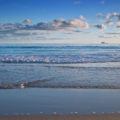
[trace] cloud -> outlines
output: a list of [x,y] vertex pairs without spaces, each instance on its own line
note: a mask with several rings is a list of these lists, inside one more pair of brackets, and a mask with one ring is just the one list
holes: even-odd
[[27,19],[26,19],[22,22],[25,24],[31,24],[32,23],[31,20]]
[[119,14],[115,12],[110,15],[112,16],[118,16]]
[[22,36],[33,35],[43,35],[45,33],[43,31],[35,30],[17,30],[12,33],[15,35],[19,35],[17,36],[22,35],[20,36],[24,35]]
[[73,32],[80,33],[84,31],[78,30],[74,30]]
[[11,23],[4,23],[6,24],[2,24],[0,28],[0,31],[6,31],[9,30],[7,31],[12,30],[20,29],[24,26],[22,24],[18,23],[13,24]]
[[120,21],[120,14],[115,12],[113,13],[109,13],[104,17],[107,19],[109,19],[115,17],[119,20],[117,21]]
[[82,2],[78,1],[74,1],[73,3],[74,5],[78,5]]
[[102,25],[94,25],[94,27],[99,29],[103,30],[107,28],[104,24],[100,24]]
[[73,31],[79,29],[87,29],[89,28],[89,24],[87,22],[83,21],[84,17],[82,16],[78,17],[80,18],[74,19],[67,19],[69,20],[61,19],[54,19],[53,21],[49,22],[40,22],[35,24],[31,24],[30,25],[31,21],[27,19],[23,21],[25,22],[23,23],[13,23],[15,24],[11,23],[1,24],[0,27],[0,36],[4,37],[4,36],[12,34],[10,35],[15,36],[22,36],[37,35],[41,35],[41,31],[43,34],[43,31],[47,33],[49,30],[49,32],[66,31]]
[[67,24],[67,27],[80,28],[89,28],[89,24],[86,22],[84,22],[79,19],[73,19],[75,20],[70,19],[72,20],[64,21],[63,24],[64,28]]
[[107,33],[104,34],[113,35],[120,35],[120,32],[109,32]]
[[120,27],[120,25],[117,25],[115,28],[119,29]]
[[[106,25],[102,24],[97,24],[91,25],[87,22],[85,17],[81,15],[78,18],[74,19],[68,19],[66,20],[62,18],[58,19],[55,19],[51,21],[47,22],[43,21],[42,23],[41,21],[35,24],[30,24],[32,23],[31,20],[27,19],[20,23],[10,23],[0,24],[0,36],[1,38],[4,37],[12,36],[17,37],[29,37],[27,36],[32,37],[36,36],[36,38],[43,37],[44,37],[49,33],[53,35],[57,34],[57,32],[60,33],[68,32],[68,33],[72,32],[72,34],[79,33],[77,34],[81,33],[86,34],[91,32],[85,30],[85,31],[82,29],[92,29],[92,27],[102,30],[106,29],[107,27]],[[106,22],[103,22],[109,25],[112,25],[113,23],[113,21],[111,20],[106,20]],[[104,16],[101,14],[99,14],[99,16]],[[117,29],[119,26],[118,24]]]
[[120,24],[120,13],[114,12],[112,13],[108,13],[107,15],[103,15],[100,13],[97,14],[98,19],[99,18],[103,18],[104,19],[100,22],[102,22],[109,25],[117,24],[116,28],[119,28]]
[[102,13],[98,13],[96,16],[99,18],[102,18],[102,21],[100,21],[109,25],[113,25],[114,24],[116,20],[113,18],[117,18],[118,22],[120,21],[120,14],[119,14],[115,12],[111,13],[106,14],[108,15],[103,15]]
[[109,13],[104,17],[107,19],[109,19],[111,16],[111,14]]
[[109,36],[101,35],[97,37],[101,38],[113,38],[113,36]]
[[67,30],[72,30],[78,28],[85,28],[85,29],[89,28],[89,24],[88,23],[83,21],[79,19],[71,19],[67,20],[61,19],[56,19],[50,22],[40,22],[36,24],[32,25],[26,25],[21,28],[21,29],[26,30],[45,30],[52,31]]
[[100,18],[101,17],[103,17],[103,14],[102,13],[98,13],[96,16]]
[[119,38],[120,34],[120,32],[118,31],[116,32],[107,32],[102,35],[97,36],[100,38]]
[[105,4],[105,1],[100,1],[100,4]]
[[83,16],[81,15],[77,18],[81,20],[85,20],[87,19]]
[[114,21],[112,20],[107,20],[109,21],[104,22],[109,25],[113,25],[114,23]]
[[119,22],[118,20],[117,25],[120,25],[120,21]]
[[85,28],[85,29],[89,28],[89,24],[86,22],[82,21],[79,19],[72,19],[68,20],[60,19],[56,19],[51,22],[45,23],[47,22],[41,22],[36,24],[32,26],[28,26],[24,29],[30,29],[45,30],[52,31],[67,30],[72,30],[78,28]]

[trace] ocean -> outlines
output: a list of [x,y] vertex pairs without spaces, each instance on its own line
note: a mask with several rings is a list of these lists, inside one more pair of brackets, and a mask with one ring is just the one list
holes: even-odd
[[119,113],[120,109],[119,105],[120,97],[119,93],[120,91],[120,45],[110,45],[106,44],[94,45],[57,45],[35,44],[21,45],[23,44],[16,45],[12,45],[0,45],[0,115],[12,115],[35,114],[54,114],[52,113],[61,114],[71,114],[75,113],[80,114],[90,114],[94,113],[98,114],[115,113]]
[[52,63],[62,64],[83,63],[95,63],[114,62],[120,62],[120,45],[85,45],[81,46],[69,45],[41,45],[37,44],[39,45],[0,45],[0,63],[47,63],[51,64]]
[[120,79],[119,81],[120,75],[120,45],[65,45],[46,45],[33,44],[29,45],[0,45],[0,89],[9,88],[29,87],[33,87],[62,88],[120,88]]

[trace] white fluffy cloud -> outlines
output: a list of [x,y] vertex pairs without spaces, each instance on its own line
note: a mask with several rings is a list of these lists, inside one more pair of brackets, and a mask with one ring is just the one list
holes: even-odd
[[72,30],[78,28],[89,28],[89,24],[88,23],[83,21],[79,19],[72,19],[68,20],[60,19],[56,19],[51,22],[45,23],[47,22],[41,22],[33,26],[31,26],[33,30],[34,29],[47,30],[53,30],[51,31],[57,30],[55,31],[64,30]]
[[104,23],[107,23],[109,25],[113,25],[114,23],[114,21],[113,20],[109,20]]
[[24,37],[29,36],[42,36],[43,31],[46,35],[49,31],[50,34],[52,32],[54,35],[54,32],[58,32],[61,31],[65,32],[70,31],[74,31],[78,29],[87,29],[89,28],[89,24],[83,20],[84,18],[85,17],[81,16],[76,19],[67,19],[69,20],[61,19],[56,19],[50,22],[41,22],[34,24],[30,24],[32,23],[31,20],[27,19],[25,20],[21,23],[11,23],[1,24],[0,27],[0,36],[1,38],[6,37],[9,35],[9,36],[13,36],[17,37],[22,36]]
[[114,13],[109,13],[106,15],[105,16],[100,13],[97,14],[97,17],[104,19],[100,22],[107,24],[108,25],[115,25],[117,26],[112,29],[116,28],[120,28],[119,25],[120,27],[120,13],[112,12]]
[[16,23],[18,24],[13,24],[9,23],[1,25],[1,31],[6,30],[45,30],[52,31],[67,30],[73,30],[79,28],[85,28],[85,29],[89,28],[89,24],[86,22],[85,22],[82,20],[80,20],[85,17],[81,17],[80,15],[80,17],[81,19],[78,18],[79,19],[71,19],[67,20],[61,19],[56,19],[50,22],[40,22],[36,24],[30,24],[31,22],[32,21],[28,19],[24,20],[25,26],[24,24]]
[[119,20],[117,21],[120,21],[120,14],[115,12],[113,13],[109,13],[105,16],[107,20],[108,19],[115,17]]
[[99,24],[101,25],[95,25],[93,26],[99,29],[103,30],[107,28],[104,24]]
[[85,20],[86,18],[84,16],[80,15],[78,18],[81,20]]
[[[61,19],[55,19],[49,22],[39,22],[35,24],[30,24],[32,23],[30,19],[26,19],[21,23],[11,23],[1,24],[0,27],[0,35],[1,37],[8,36],[16,36],[14,37],[23,36],[23,37],[30,36],[42,36],[44,32],[45,37],[48,32],[51,34],[51,33],[54,34],[54,33],[57,34],[56,32],[60,33],[61,32],[71,32],[76,33],[74,32],[78,33],[82,32],[85,33],[84,31],[88,31],[86,33],[89,33],[89,30],[93,28],[97,28],[99,30],[103,30],[107,28],[107,25],[112,25],[115,22],[111,20],[107,19],[106,22],[103,22],[108,24],[106,25],[102,24],[97,24],[97,23],[93,25],[91,25],[87,22],[86,21],[87,19],[83,16],[82,15],[77,18],[75,19],[67,19],[69,20]],[[99,14],[99,16],[104,16],[101,14]],[[115,28],[119,28],[119,23],[118,26]],[[118,15],[114,13],[113,15]],[[84,29],[89,29],[87,30],[82,30]]]
[[31,20],[27,19],[26,19],[22,22],[25,24],[31,24],[32,23]]

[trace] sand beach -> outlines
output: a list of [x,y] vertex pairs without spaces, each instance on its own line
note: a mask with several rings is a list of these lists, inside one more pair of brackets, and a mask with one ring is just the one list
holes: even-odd
[[100,115],[25,115],[19,116],[21,115],[11,116],[0,116],[0,120],[120,120],[120,114],[102,114]]

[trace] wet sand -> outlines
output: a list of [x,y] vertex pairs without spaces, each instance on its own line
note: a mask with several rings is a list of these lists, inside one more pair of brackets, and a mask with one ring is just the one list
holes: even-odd
[[91,114],[93,115],[23,115],[19,116],[21,115],[11,116],[0,116],[0,120],[120,120],[120,114],[105,114],[97,115]]
[[96,112],[96,114],[102,114],[104,111],[104,114],[109,114],[113,112],[117,114],[118,113],[120,112],[120,105],[119,107],[120,101],[120,90],[116,89],[75,89],[51,88],[25,88],[26,89],[0,90],[0,115],[16,115],[26,114],[28,113],[32,115],[39,114],[42,112],[44,114],[52,114],[55,112],[58,114],[70,114],[76,112],[79,114],[90,114],[94,112]]

